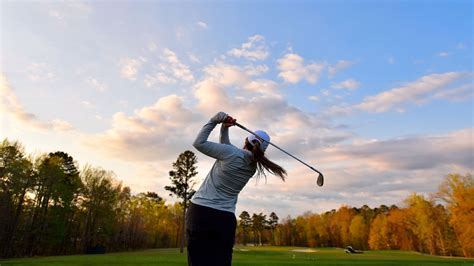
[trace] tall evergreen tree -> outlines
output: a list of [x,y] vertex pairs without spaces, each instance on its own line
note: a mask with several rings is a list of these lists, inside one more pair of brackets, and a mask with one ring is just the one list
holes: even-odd
[[181,205],[183,208],[182,222],[181,229],[181,237],[180,252],[183,253],[185,234],[185,215],[187,208],[189,205],[189,200],[191,199],[195,192],[193,189],[194,184],[193,179],[198,173],[196,170],[197,158],[195,154],[191,151],[187,150],[179,155],[177,159],[173,164],[173,170],[169,172],[169,176],[172,183],[172,186],[165,186],[165,189],[171,192],[169,196],[175,196],[181,200]]
[[268,225],[271,231],[272,237],[272,243],[274,246],[275,242],[275,237],[274,235],[275,229],[278,223],[279,217],[273,212],[272,211],[267,222]]
[[262,239],[261,232],[265,229],[266,215],[262,214],[264,213],[255,214],[255,212],[252,216],[252,227],[255,233],[254,238],[254,244],[255,242],[257,246],[258,245],[262,246]]
[[243,211],[239,216],[240,220],[240,225],[242,229],[243,235],[243,244],[245,245],[248,243],[246,242],[248,229],[252,226],[252,220],[248,212],[247,211]]

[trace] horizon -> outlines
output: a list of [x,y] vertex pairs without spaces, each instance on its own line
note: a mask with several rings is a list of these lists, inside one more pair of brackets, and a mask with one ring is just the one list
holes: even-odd
[[[192,150],[198,157],[197,189],[214,162],[191,147],[198,130],[218,111],[226,112],[250,129],[265,129],[269,134],[272,142],[321,171],[325,177],[324,187],[317,187],[313,172],[274,148],[267,148],[268,157],[288,170],[287,182],[283,182],[271,175],[257,184],[252,178],[239,196],[236,215],[245,210],[251,213],[276,213],[281,218],[300,215],[308,211],[320,213],[346,205],[353,207],[399,204],[413,192],[425,195],[436,192],[445,175],[473,173],[474,145],[473,138],[472,1],[424,3],[355,1],[344,4],[340,2],[257,3],[237,2],[216,3],[112,2],[4,2],[0,3],[1,17],[0,138],[20,141],[29,154],[59,151],[67,152],[82,166],[88,164],[110,170],[135,194],[149,191],[156,192],[168,202],[175,202],[163,188],[170,183],[168,172],[181,151]],[[248,134],[235,126],[230,129],[230,141],[239,148]],[[218,126],[209,139],[217,142]]]

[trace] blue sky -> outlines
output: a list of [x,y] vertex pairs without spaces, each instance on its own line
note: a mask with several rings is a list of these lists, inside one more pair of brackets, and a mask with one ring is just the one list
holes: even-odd
[[[135,192],[153,190],[164,196],[171,164],[180,152],[190,148],[195,134],[211,115],[220,110],[230,113],[248,127],[266,129],[274,141],[317,167],[327,175],[325,188],[315,188],[313,174],[275,150],[269,150],[268,155],[289,170],[288,182],[282,183],[271,176],[266,183],[250,183],[240,196],[237,211],[269,212],[276,211],[280,216],[301,214],[305,211],[321,212],[345,204],[353,206],[398,203],[411,192],[433,193],[443,176],[452,172],[472,172],[473,162],[472,1],[337,1],[215,2],[103,1],[27,2],[1,1],[1,126],[0,137],[19,140],[33,153],[61,150],[68,152],[83,166],[87,163],[111,170]],[[199,181],[203,178],[213,161],[199,154]],[[231,139],[239,147],[246,133],[233,128]]]

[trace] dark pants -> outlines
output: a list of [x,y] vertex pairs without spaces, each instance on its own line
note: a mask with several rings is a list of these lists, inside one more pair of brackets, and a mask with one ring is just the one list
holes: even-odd
[[230,266],[232,261],[232,254],[236,228],[236,219],[234,214],[230,212],[222,211],[191,203],[186,214],[186,230],[187,242],[188,266]]

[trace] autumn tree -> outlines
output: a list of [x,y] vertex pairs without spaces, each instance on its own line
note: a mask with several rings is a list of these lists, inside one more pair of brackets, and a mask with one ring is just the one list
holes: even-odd
[[455,241],[455,233],[454,228],[450,225],[449,221],[450,217],[449,212],[444,205],[439,204],[434,207],[432,211],[433,217],[433,221],[436,225],[435,232],[434,231],[435,237],[435,244],[438,248],[437,253],[444,256],[450,255],[451,256],[456,254],[457,245],[457,241]]
[[409,214],[406,209],[393,209],[387,217],[387,223],[388,231],[390,235],[390,247],[394,249],[407,250],[414,250],[417,245],[417,239],[415,235],[411,229],[409,222]]
[[437,197],[447,203],[447,205],[451,215],[449,222],[453,227],[458,241],[461,247],[464,256],[474,256],[474,180],[471,174],[462,175],[458,174],[449,174],[439,187]]
[[198,173],[196,163],[197,165],[197,158],[195,154],[191,151],[185,151],[178,156],[177,160],[173,164],[173,170],[169,172],[169,176],[172,183],[172,186],[165,186],[165,189],[171,192],[169,196],[175,196],[180,199],[182,199],[180,203],[183,209],[182,217],[181,222],[181,233],[180,252],[183,253],[185,236],[185,214],[190,200],[195,192],[193,189],[194,184],[193,179]]
[[296,246],[303,246],[308,245],[308,231],[306,230],[308,226],[308,218],[307,220],[308,215],[307,213],[296,217],[294,221],[294,231],[293,235],[294,239],[294,242]]
[[368,231],[369,227],[365,224],[364,217],[361,215],[356,215],[352,220],[349,228],[351,241],[352,245],[357,249],[367,249]]
[[281,226],[279,226],[280,233],[280,237],[282,244],[283,245],[290,246],[294,246],[296,241],[294,236],[298,233],[296,231],[295,220],[289,215],[281,221]]
[[369,247],[376,250],[387,249],[389,248],[388,243],[387,219],[385,213],[381,213],[376,216],[371,225],[371,226],[369,234]]
[[340,247],[350,245],[350,226],[352,219],[355,214],[353,209],[348,206],[342,205],[334,214],[331,220],[330,225],[330,230],[332,234],[334,241],[335,245]]
[[409,215],[407,221],[409,222],[411,231],[415,234],[418,239],[418,244],[417,249],[421,252],[427,252],[433,255],[442,253],[439,251],[446,252],[445,242],[446,242],[445,236],[440,234],[440,233],[445,225],[442,220],[439,219],[439,210],[437,210],[433,201],[427,199],[422,195],[414,193],[405,200],[408,205],[407,211]]
[[310,247],[315,247],[319,244],[321,243],[321,242],[317,226],[318,226],[318,222],[320,219],[320,215],[311,213],[310,213],[306,216],[307,222],[305,230],[307,231],[307,245]]

